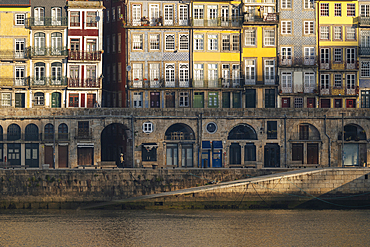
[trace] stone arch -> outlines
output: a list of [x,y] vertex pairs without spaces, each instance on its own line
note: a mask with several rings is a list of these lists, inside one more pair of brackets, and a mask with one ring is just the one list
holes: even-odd
[[228,136],[228,140],[257,140],[257,134],[253,127],[247,124],[240,124],[236,126],[229,132]]
[[192,129],[192,128],[185,124],[181,123],[177,123],[172,125],[166,130],[165,135],[165,140],[193,140],[195,139],[195,135],[193,130]]
[[297,139],[302,140],[321,140],[320,132],[318,130],[315,126],[309,123],[300,123],[298,126],[298,133],[299,135]]
[[[3,128],[0,124],[0,141],[3,141]],[[0,158],[1,158],[1,157],[0,156]]]
[[21,138],[21,127],[20,129],[19,125],[12,123],[14,124],[9,125],[7,129],[7,139],[13,141],[22,139]]
[[128,159],[127,150],[127,136],[126,131],[128,128],[124,125],[120,123],[111,123],[102,130],[101,135],[101,161],[115,161],[117,166],[122,167],[120,160],[120,154],[122,153],[124,157],[125,161],[125,167],[128,167],[127,157]]
[[28,141],[38,141],[39,139],[39,128],[34,124],[28,124],[25,129],[25,140]]
[[[344,141],[356,141],[367,140],[366,135],[366,131],[360,126],[356,124],[348,124],[344,126]],[[341,130],[338,134],[338,140],[342,140],[342,132]]]

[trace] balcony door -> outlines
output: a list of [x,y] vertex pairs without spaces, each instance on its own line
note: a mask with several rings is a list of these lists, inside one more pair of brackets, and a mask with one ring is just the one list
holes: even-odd
[[61,8],[57,7],[53,7],[51,10],[51,22],[52,26],[61,26],[61,15],[62,13]]
[[35,7],[34,10],[34,25],[39,26],[43,26],[44,24],[45,11],[44,8],[40,7]]

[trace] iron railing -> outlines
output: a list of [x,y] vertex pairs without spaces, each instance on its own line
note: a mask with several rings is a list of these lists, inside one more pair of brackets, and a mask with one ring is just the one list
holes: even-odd
[[92,131],[91,129],[87,130],[83,129],[83,130],[76,128],[75,130],[76,136],[75,134],[75,139],[84,140],[88,140],[92,139]]
[[65,47],[28,47],[27,52],[27,53],[30,57],[41,56],[66,56],[68,55],[67,48]]
[[0,50],[0,60],[23,60],[28,58],[28,56],[27,51],[23,51],[5,50]]
[[63,86],[67,86],[67,78],[65,77],[31,77],[30,80],[30,86],[34,87],[41,86],[51,86],[56,87]]
[[29,78],[0,78],[0,85],[3,86],[16,86],[28,86],[29,84]]
[[142,18],[139,20],[131,20],[126,24],[124,21],[123,23],[129,27],[141,26],[140,27],[146,26],[150,27],[154,26],[177,27],[187,26],[204,27],[238,27],[242,26],[243,22],[243,16],[234,16],[236,17],[227,18],[223,17],[219,17],[212,19],[196,19],[192,18],[185,20],[165,20],[161,17],[157,18],[153,18],[152,20],[146,18]]
[[316,66],[317,57],[316,56],[304,57],[299,57],[287,56],[279,55],[279,66],[291,67],[292,66]]
[[[274,24],[278,23],[279,19],[279,15],[276,13],[269,13],[261,17],[260,15],[254,14],[245,14],[244,17],[244,24],[257,22],[261,22]],[[257,10],[256,12],[258,12]]]
[[32,17],[34,18],[27,18],[26,21],[26,27],[30,28],[33,27],[41,26],[42,27],[53,27],[64,26],[68,26],[68,21],[67,17],[55,17],[57,18],[51,17],[36,18]]
[[101,60],[101,56],[102,52],[100,51],[91,51],[93,52],[85,51],[71,51],[71,49],[68,53],[68,60],[80,60],[95,61],[99,61]]
[[100,79],[96,78],[97,79],[92,79],[90,78],[82,80],[83,79],[72,78],[68,78],[68,87],[79,88],[100,88]]
[[51,133],[43,133],[43,138],[41,139],[45,142],[53,142],[54,140],[54,135],[55,137],[55,141],[68,141],[70,140],[69,133],[55,133],[57,134]]

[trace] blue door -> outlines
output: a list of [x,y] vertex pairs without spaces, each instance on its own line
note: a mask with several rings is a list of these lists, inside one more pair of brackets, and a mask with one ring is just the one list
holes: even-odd
[[222,167],[222,150],[213,150],[213,158],[212,163],[213,161],[212,165],[213,167],[218,168]]

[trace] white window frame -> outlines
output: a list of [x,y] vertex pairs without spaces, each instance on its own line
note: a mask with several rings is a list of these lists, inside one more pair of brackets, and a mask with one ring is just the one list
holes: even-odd
[[361,77],[366,78],[370,78],[370,61],[361,61],[361,74],[360,72]]
[[180,4],[179,7],[179,25],[182,26],[188,26],[189,24],[189,19],[188,21],[189,15],[189,9],[188,5]]
[[218,49],[218,35],[216,34],[209,34],[208,37],[208,50],[211,51],[217,51]]
[[256,61],[253,59],[247,59],[249,60],[245,60],[245,83],[248,84],[255,84],[256,78]]
[[203,39],[204,35],[202,34],[195,34],[194,37],[194,50],[203,50],[204,48],[204,37]]
[[342,27],[340,26],[335,26],[333,27],[334,35],[334,40],[342,40]]
[[292,7],[292,1],[290,0],[282,0],[281,3],[281,8],[284,9],[291,9]]
[[149,122],[144,122],[146,123],[143,123],[142,129],[144,133],[149,134],[153,132],[154,128],[153,123]]
[[230,51],[231,49],[230,35],[222,35],[221,38],[222,36],[221,40],[222,38],[221,50],[224,51]]
[[189,107],[189,93],[187,92],[179,92],[179,107]]
[[346,27],[346,39],[349,40],[356,40],[356,28],[350,27]]
[[25,25],[25,14],[15,14],[15,25],[18,25],[16,26],[23,25],[21,26]]
[[143,93],[141,92],[134,92],[133,97],[133,108],[143,108]]
[[179,65],[179,87],[189,87],[189,64],[181,63]]
[[284,35],[288,35],[292,34],[292,21],[281,21],[281,34]]
[[320,26],[320,39],[323,40],[330,40],[330,33],[329,29],[330,30],[329,26]]
[[303,108],[303,98],[301,97],[295,97],[294,100],[294,108]]
[[173,63],[167,63],[169,64],[165,64],[165,87],[175,87],[175,64]]
[[149,37],[149,44],[150,42],[149,46],[150,50],[159,50],[160,48],[160,34],[150,34]]
[[1,96],[1,106],[4,107],[11,107],[12,105],[12,96],[11,98],[12,94],[10,93],[2,93],[0,94]]
[[283,92],[284,90],[284,88],[290,91],[291,91],[292,87],[292,72],[282,72],[281,75],[281,85]]
[[314,21],[304,21],[304,35],[309,35],[314,34]]
[[304,9],[313,9],[313,1],[311,0],[304,0]]
[[144,49],[143,44],[143,34],[132,34],[132,50],[142,50]]
[[160,64],[158,63],[150,63],[149,65],[150,87],[153,88],[158,88],[160,84]]
[[314,65],[315,63],[315,47],[304,47],[304,64],[307,65]]
[[264,46],[275,46],[275,30],[273,29],[264,29]]
[[356,75],[351,73],[352,74],[346,74],[346,88],[349,89],[355,89],[356,87]]
[[218,77],[219,79],[218,72],[218,64],[208,64],[208,88],[214,88],[218,87]]
[[320,89],[329,89],[330,83],[330,74],[321,74],[320,77]]
[[255,46],[256,44],[256,29],[246,29],[245,34],[245,45],[250,46]]
[[189,35],[187,34],[179,34],[179,50],[188,50],[189,48]]
[[275,60],[271,60],[271,59],[269,60],[265,60],[264,63],[264,81],[266,85],[274,85],[275,83]]
[[316,86],[315,76],[315,72],[304,72],[304,85],[305,89],[313,90]]
[[175,50],[175,34],[165,34],[165,50]]

